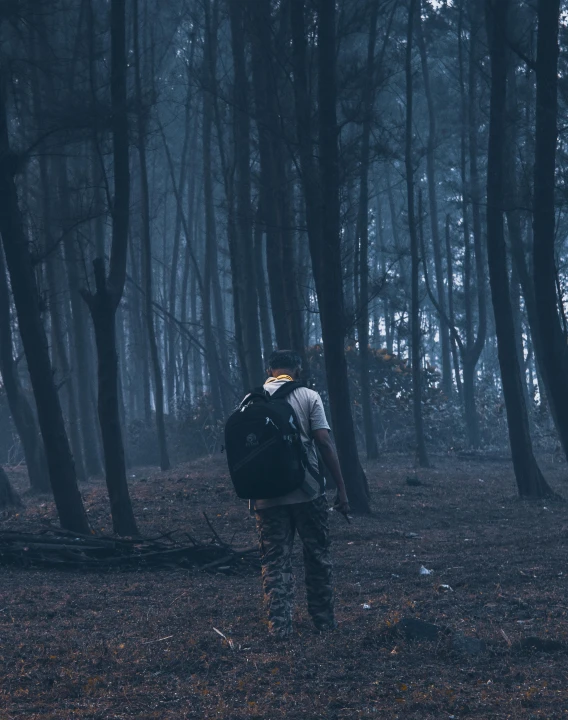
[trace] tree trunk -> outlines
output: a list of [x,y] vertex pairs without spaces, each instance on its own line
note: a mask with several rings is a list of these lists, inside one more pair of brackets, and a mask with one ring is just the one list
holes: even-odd
[[[285,314],[291,345],[301,357],[303,367],[306,367],[306,356],[303,341],[303,325],[298,281],[299,277],[297,241],[298,237],[293,228],[294,220],[293,195],[292,189],[294,181],[290,159],[281,163],[280,195],[283,206],[282,213],[284,224],[282,230],[282,252],[283,262],[281,270],[284,280],[284,285],[286,297]],[[282,145],[281,136],[284,131],[281,129],[277,137],[280,141],[280,155],[285,156],[285,149]]]
[[211,251],[210,257],[211,271],[211,285],[215,324],[215,334],[219,353],[221,400],[226,413],[230,408],[230,393],[233,389],[228,379],[230,372],[229,352],[227,342],[227,325],[223,298],[225,293],[221,286],[221,276],[224,269],[219,267],[219,254],[218,237],[215,216],[213,216]]
[[98,410],[104,448],[106,481],[108,490],[114,531],[121,535],[138,535],[131,505],[126,478],[125,454],[120,413],[118,354],[116,340],[116,306],[113,297],[107,287],[103,259],[97,258],[94,262],[94,272],[97,289],[96,294],[87,299],[94,325],[98,360]]
[[11,322],[10,298],[3,250],[0,250],[0,370],[10,412],[21,442],[31,487],[34,492],[51,492],[43,442],[38,430],[34,413],[21,385],[14,356]]
[[114,175],[114,200],[112,210],[112,244],[108,279],[106,278],[104,258],[100,257],[93,262],[96,289],[94,294],[83,293],[88,305],[94,324],[98,363],[98,410],[104,449],[106,481],[110,502],[114,532],[123,535],[138,535],[127,484],[123,438],[120,424],[118,362],[116,342],[116,312],[124,290],[128,244],[130,184],[128,122],[125,0],[111,0],[111,80],[112,132]]
[[40,178],[42,193],[42,212],[44,225],[45,249],[47,254],[46,269],[47,283],[49,291],[49,309],[51,321],[52,339],[52,364],[55,369],[59,364],[61,380],[63,385],[63,395],[67,405],[67,427],[75,465],[76,474],[79,481],[84,481],[86,477],[82,452],[82,443],[79,426],[76,400],[65,343],[63,323],[61,316],[59,281],[56,265],[60,260],[59,253],[59,247],[54,244],[52,230],[53,222],[51,212],[53,199],[50,187],[47,155],[43,154],[39,158]]
[[556,285],[555,240],[555,189],[558,100],[557,102],[558,62],[559,0],[538,1],[538,21],[536,78],[537,82],[533,225],[533,272],[537,322],[535,344],[541,372],[566,456],[568,457],[568,350],[559,312],[559,302]]
[[504,163],[503,154],[506,143],[505,128],[506,118],[507,62],[507,17],[509,10],[509,0],[487,0],[487,19],[491,67],[491,86],[487,196],[487,223],[489,274],[497,337],[499,361],[508,422],[510,444],[518,490],[521,497],[545,497],[551,495],[551,491],[538,466],[533,454],[527,410],[523,392],[521,374],[515,347],[515,332],[510,297],[503,215],[505,206],[504,187]]
[[[81,436],[75,391],[64,335],[64,324],[61,315],[62,308],[59,299],[59,287],[61,287],[61,277],[57,270],[56,265],[61,259],[57,248],[51,252],[47,262],[47,282],[50,296],[49,307],[51,322],[53,343],[52,350],[53,363],[54,369],[59,365],[61,381],[63,385],[63,397],[66,401],[67,409],[67,427],[75,464],[77,477],[80,482],[86,480],[86,475],[82,452],[83,444]],[[47,237],[51,237],[48,232]]]
[[[518,177],[516,161],[518,110],[515,69],[513,63],[509,61],[508,74],[508,91],[507,98],[508,118],[505,156],[506,218],[514,269],[518,277],[522,292],[538,370],[539,386],[543,402],[547,402],[564,451],[568,446],[568,436],[562,437],[562,427],[558,421],[557,405],[559,398],[552,390],[548,382],[548,376],[540,370],[545,362],[544,354],[548,352],[542,341],[540,332],[534,285],[528,265],[523,239],[522,221],[520,208],[524,201],[519,198]],[[534,390],[531,386],[531,396]]]
[[28,248],[14,180],[15,156],[10,152],[6,105],[3,83],[0,83],[0,198],[0,229],[16,307],[20,332],[37,407],[39,423],[43,439],[51,484],[58,513],[62,527],[80,533],[90,533],[89,525],[77,484],[76,474],[49,356],[48,343],[40,312],[40,301],[31,259]]
[[[195,138],[197,127],[197,122],[191,123],[192,97],[192,84],[193,62],[196,42],[194,38],[190,36],[191,48],[188,66],[187,91],[185,109],[184,137],[180,160],[179,193],[183,197],[188,174],[188,152],[191,146],[193,158],[195,154]],[[176,205],[176,214],[170,276],[170,283],[168,291],[168,309],[171,316],[175,317],[178,292],[178,271],[180,252],[180,245],[182,225],[181,208]],[[166,379],[168,406],[171,414],[174,402],[175,384],[175,341],[178,330],[171,321],[168,325],[168,359]],[[182,297],[186,288],[182,287]],[[191,126],[195,124],[195,129]]]
[[249,11],[252,19],[251,28],[252,70],[255,105],[255,113],[258,135],[260,162],[260,203],[266,235],[267,268],[272,314],[277,345],[280,349],[293,348],[305,359],[301,312],[299,303],[290,214],[290,184],[287,176],[278,97],[278,82],[280,75],[271,38],[273,33],[269,4],[249,0]]
[[138,147],[140,182],[142,254],[143,264],[142,268],[145,304],[145,314],[152,366],[154,378],[154,388],[156,423],[160,460],[160,467],[163,472],[170,468],[164,417],[164,392],[162,374],[154,323],[152,280],[152,262],[150,220],[150,204],[146,152],[146,125],[144,116],[145,110],[142,99],[142,83],[140,63],[138,12],[138,0],[134,0],[133,9],[133,22],[134,52],[136,68],[136,93],[138,136]]
[[[458,27],[458,55],[461,110],[460,165],[462,195],[464,249],[465,342],[460,347],[462,357],[464,380],[464,411],[468,444],[477,449],[481,443],[478,414],[476,407],[475,388],[476,368],[484,346],[487,330],[484,256],[482,246],[480,220],[480,194],[477,170],[477,141],[476,110],[470,106],[477,102],[476,89],[476,77],[478,57],[477,44],[477,34],[480,29],[480,11],[479,0],[474,0],[470,7],[471,28],[470,33],[469,82],[469,96],[466,95],[462,36],[464,5],[463,0],[460,5]],[[473,205],[473,227],[475,262],[477,279],[478,331],[474,340],[473,323],[471,242],[469,224],[469,202]],[[470,163],[470,174],[468,179],[467,170],[468,148]]]
[[240,277],[233,277],[233,288],[239,293],[240,317],[243,329],[244,358],[247,382],[246,387],[252,387],[262,380],[264,375],[261,349],[254,254],[251,193],[250,156],[250,121],[248,103],[248,82],[246,65],[243,17],[244,2],[236,0],[229,3],[232,53],[234,70],[234,100],[233,119],[236,177],[236,185],[237,267]]
[[[205,37],[203,63],[204,106],[204,157],[208,154],[211,159],[211,127],[206,130],[206,118],[214,116],[217,134],[219,156],[227,206],[227,236],[229,251],[233,297],[233,313],[235,342],[243,392],[249,385],[242,317],[243,291],[244,286],[242,260],[239,248],[239,237],[235,212],[235,185],[232,166],[229,167],[226,156],[223,127],[219,105],[216,71],[218,50],[219,8],[219,0],[215,0],[211,5],[205,4]],[[220,285],[218,281],[217,248],[211,161],[208,170],[204,163],[204,177],[210,176],[211,181],[210,186],[204,187],[206,208],[205,218],[206,232],[206,272],[210,274],[210,280],[213,284],[213,297],[219,299],[215,303],[218,318],[223,315],[223,327],[225,322],[220,295]],[[217,371],[219,383],[224,385],[225,392],[221,392],[220,399],[225,413],[230,412],[232,399],[227,391],[233,389],[228,379],[229,371],[228,360],[220,343],[220,358]],[[204,282],[204,291],[210,295],[211,291]],[[204,296],[203,308],[207,310]],[[210,204],[207,198],[208,193],[211,198]],[[209,148],[205,150],[205,141]]]
[[[86,311],[80,294],[79,265],[73,232],[66,231],[63,238],[67,280],[71,307],[73,358],[77,376],[77,397],[86,472],[88,476],[96,476],[102,474],[102,465],[99,452],[100,448],[95,426],[95,417],[92,410],[91,399],[92,380],[91,375],[91,359],[89,355],[91,342],[88,329]],[[59,162],[59,191],[64,217],[70,217],[69,198],[69,188],[66,159],[62,157]]]
[[[268,86],[269,93],[269,106],[272,117],[271,124],[277,175],[277,197],[280,203],[282,264],[281,271],[283,276],[286,301],[284,309],[291,345],[300,355],[303,367],[308,366],[304,345],[303,320],[299,282],[300,272],[298,265],[298,234],[295,229],[294,191],[296,176],[295,166],[286,139],[288,127],[281,108],[290,106],[294,100],[288,74],[282,70],[289,60],[290,15],[287,3],[280,3],[278,15],[278,24],[275,34],[272,79]],[[266,38],[270,37],[272,33],[267,33]],[[304,373],[303,380],[307,379]]]
[[470,15],[469,97],[468,101],[469,123],[470,194],[472,209],[472,225],[474,246],[478,315],[478,326],[477,337],[471,348],[472,363],[477,365],[485,343],[487,322],[486,317],[486,276],[481,225],[481,192],[478,168],[478,127],[477,110],[479,103],[477,88],[478,65],[480,61],[478,48],[479,42],[478,35],[483,24],[482,9],[479,0],[473,0],[469,3]]
[[[195,198],[196,176],[197,168],[194,168],[188,182],[188,215],[190,219],[186,226],[186,231],[191,234],[186,239],[184,252],[181,305],[181,321],[186,328],[190,319],[192,324],[192,332],[196,332],[195,328],[197,315],[197,287],[195,273],[193,273],[190,281],[191,249],[194,243],[194,230],[195,222],[194,218]],[[184,402],[190,402],[192,398],[189,365],[189,359],[192,352],[194,371],[197,371],[196,357],[198,363],[202,362],[199,352],[190,346],[184,351],[182,365],[182,374],[184,386]],[[197,125],[196,120],[192,143],[192,156],[196,157]],[[189,316],[188,299],[188,291],[190,291],[190,283],[191,281],[191,317]]]
[[[446,259],[448,292],[448,308],[450,327],[455,327],[454,302],[454,298],[453,294],[454,288],[453,257],[452,252],[450,226],[450,216],[446,215],[445,238]],[[461,379],[457,344],[454,336],[451,334],[451,346],[455,381],[459,399],[463,402],[462,384]]]
[[[203,357],[199,348],[194,344],[192,352],[192,361],[194,393],[195,402],[199,401],[204,391],[203,382]],[[190,304],[190,315],[192,326],[197,327],[199,318],[198,311],[198,291],[197,274],[194,272],[191,277]],[[203,304],[203,293],[200,298]],[[198,236],[197,231],[194,236]],[[187,253],[189,256],[189,249]]]
[[269,356],[273,350],[272,335],[270,321],[270,311],[266,286],[264,266],[264,238],[261,206],[259,201],[255,222],[254,233],[254,244],[255,264],[257,293],[263,350],[264,365],[266,366]]
[[[147,335],[144,331],[144,313],[142,307],[142,293],[137,290],[142,287],[143,283],[141,272],[142,257],[138,258],[138,249],[131,240],[129,248],[131,275],[133,282],[137,289],[132,295],[129,305],[130,313],[131,350],[133,354],[134,364],[131,375],[135,378],[133,390],[136,410],[135,418],[143,420],[148,425],[151,421],[151,401],[150,378],[147,347]],[[140,248],[140,257],[142,252]]]
[[125,342],[125,332],[124,313],[122,307],[118,306],[116,316],[117,340],[118,374],[118,401],[120,425],[123,437],[125,466],[127,469],[132,467],[129,450],[128,423],[128,419],[124,394],[123,377],[127,376],[126,362],[127,356]]
[[370,505],[368,484],[358,456],[352,413],[344,345],[345,325],[340,244],[339,179],[336,108],[336,76],[335,5],[325,0],[318,0],[319,37],[318,45],[319,131],[320,155],[319,178],[316,173],[313,158],[311,130],[311,112],[307,87],[306,38],[304,27],[304,0],[292,0],[290,4],[293,44],[294,68],[294,87],[298,138],[303,185],[306,202],[306,219],[325,350],[324,356],[333,430],[350,502],[354,510],[364,513],[370,512]]
[[23,507],[23,504],[19,496],[13,488],[7,475],[4,469],[0,466],[0,510],[13,509]]
[[358,311],[359,319],[357,332],[359,345],[361,388],[361,400],[367,457],[368,460],[376,459],[379,453],[373,419],[372,398],[369,371],[369,241],[368,233],[369,195],[368,179],[370,155],[370,139],[372,115],[374,100],[374,82],[375,46],[377,31],[378,3],[372,3],[367,54],[367,63],[363,102],[364,119],[361,146],[361,166],[358,222],[359,256],[359,306]]
[[464,415],[466,427],[466,433],[469,445],[474,448],[479,448],[481,444],[479,421],[476,405],[475,389],[476,367],[467,350],[462,358]]
[[[214,262],[216,241],[214,208],[211,143],[213,119],[213,104],[212,93],[213,81],[210,55],[214,56],[216,52],[216,44],[215,40],[217,29],[208,26],[204,51],[203,70],[206,90],[203,96],[203,125],[202,129],[204,206],[205,218],[205,252],[202,297],[202,311],[205,345],[210,378],[211,395],[214,415],[218,421],[223,417],[223,411],[220,384],[220,368],[218,352],[213,332],[212,319],[212,299],[211,295],[212,275],[218,270],[212,267]],[[238,299],[234,296],[234,302],[238,303]]]
[[[385,238],[385,229],[383,219],[383,206],[380,191],[377,194],[377,225],[378,245],[377,249],[379,260],[379,268],[381,279],[382,277],[386,283],[388,275],[387,256]],[[388,294],[385,287],[382,293],[382,297],[383,317],[385,329],[385,335],[384,339],[388,354],[392,354],[392,329],[390,311],[390,306]],[[377,319],[375,324],[375,328],[377,335],[377,347],[381,347],[382,338],[381,340],[378,320],[380,317],[380,312],[377,308]]]
[[[107,210],[105,203],[105,192],[106,184],[104,160],[99,141],[97,126],[93,122],[89,145],[91,149],[89,167],[93,189],[94,232],[95,236],[95,257],[105,257],[106,251],[106,238],[105,225]],[[88,0],[88,64],[90,99],[94,108],[98,103],[97,90],[99,86],[98,71],[97,63],[102,53],[101,41],[102,33],[98,33],[95,11],[93,0]]]
[[[59,248],[54,239],[54,223],[52,210],[56,196],[50,180],[51,165],[46,152],[41,152],[38,159],[40,188],[41,230],[44,251],[46,255],[46,277],[49,296],[49,314],[51,322],[51,335],[52,365],[54,369],[58,368],[60,377],[58,383],[62,388],[62,393],[67,409],[66,425],[74,460],[77,479],[83,482],[86,478],[82,450],[82,442],[78,418],[75,388],[72,379],[65,340],[64,326],[61,314],[59,264]],[[32,106],[38,121],[38,132],[46,132],[44,94],[55,96],[53,81],[51,77],[47,80],[48,94],[40,86],[38,69],[32,75],[31,84],[33,97]],[[40,41],[33,44],[31,56],[39,65],[46,56],[46,47],[43,54],[38,52],[39,46],[44,44]],[[66,231],[65,224],[70,219],[62,215],[61,220],[62,230]]]
[[518,272],[515,263],[511,262],[510,278],[511,298],[511,304],[513,315],[515,334],[515,347],[523,381],[523,387],[525,394],[525,402],[530,415],[531,406],[528,392],[527,379],[525,364],[523,334],[523,315],[521,305],[521,290]]
[[421,344],[420,310],[419,287],[419,243],[416,224],[414,201],[414,176],[412,152],[413,95],[412,84],[412,45],[414,18],[417,8],[417,0],[410,0],[408,19],[406,57],[406,114],[405,159],[408,211],[411,257],[411,356],[413,387],[413,412],[416,436],[418,461],[421,467],[428,467],[429,463],[426,449],[422,411],[421,366],[420,350]]
[[420,10],[416,23],[418,46],[420,53],[425,93],[427,102],[429,125],[426,160],[431,229],[436,282],[437,298],[441,311],[439,318],[439,328],[441,344],[442,376],[442,389],[449,398],[452,393],[452,374],[450,352],[450,335],[448,326],[445,319],[446,315],[446,304],[443,271],[442,266],[442,251],[438,215],[437,190],[435,150],[437,144],[436,121],[436,109],[432,96],[428,64]]

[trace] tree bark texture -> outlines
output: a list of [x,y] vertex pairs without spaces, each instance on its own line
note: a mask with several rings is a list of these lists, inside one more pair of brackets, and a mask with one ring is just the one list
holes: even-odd
[[39,424],[43,439],[51,485],[60,521],[63,528],[82,533],[88,533],[90,529],[77,484],[77,479],[58,394],[54,381],[47,339],[40,312],[40,300],[19,206],[16,186],[14,181],[15,157],[10,151],[7,120],[4,78],[0,78],[0,231],[10,277],[20,332],[36,402]]
[[559,46],[558,41],[560,0],[538,0],[538,18],[536,80],[537,85],[533,222],[533,273],[537,323],[537,359],[541,355],[540,367],[545,386],[550,389],[551,404],[565,454],[568,458],[568,347],[559,312],[559,302],[556,284],[555,235],[555,200],[556,150],[558,134],[558,64]]
[[146,110],[143,105],[138,16],[138,0],[133,1],[133,23],[134,51],[136,67],[136,93],[138,136],[138,150],[140,181],[142,257],[142,266],[145,307],[145,315],[154,381],[154,392],[156,424],[161,470],[165,471],[170,468],[164,416],[164,390],[161,366],[154,322],[152,275],[152,254],[150,220],[150,204],[146,150]]
[[436,164],[435,151],[437,140],[436,109],[432,94],[426,46],[422,25],[421,13],[419,11],[416,24],[418,46],[421,60],[424,87],[427,103],[429,130],[428,134],[426,158],[431,231],[436,281],[437,300],[441,310],[439,318],[440,326],[439,330],[441,346],[442,374],[442,387],[446,395],[450,397],[452,393],[452,373],[450,351],[450,335],[448,326],[446,322],[446,293],[444,285],[442,258],[442,246],[440,238],[438,211]]
[[374,89],[375,75],[374,71],[378,13],[378,3],[373,3],[371,9],[363,103],[364,118],[361,145],[361,164],[359,210],[358,215],[359,277],[359,319],[357,332],[359,347],[361,390],[361,400],[367,459],[376,459],[379,453],[374,425],[372,396],[369,369],[369,253],[369,177],[371,124],[375,93]]
[[[469,89],[466,93],[466,73],[462,34],[466,3],[462,0],[459,10],[458,31],[458,56],[461,112],[460,169],[462,188],[462,200],[464,247],[464,293],[465,315],[465,342],[460,345],[462,360],[464,413],[468,443],[471,447],[478,448],[481,443],[478,415],[476,405],[476,369],[485,344],[487,325],[484,259],[480,225],[480,193],[477,172],[477,110],[470,105],[477,102],[477,92],[478,34],[480,30],[480,0],[473,0],[469,7],[470,21],[470,54],[468,70]],[[478,316],[477,334],[474,338],[474,317],[473,313],[474,295],[472,252],[469,211],[472,204],[473,230],[476,276],[476,293]],[[468,156],[470,161],[470,171],[468,176],[467,167]]]
[[[72,231],[66,230],[63,236],[63,244],[71,312],[72,342],[73,361],[77,378],[77,400],[86,472],[88,476],[102,475],[99,440],[96,430],[96,418],[92,408],[91,395],[93,381],[91,375],[93,367],[90,355],[92,341],[89,334],[86,309],[81,298],[79,277],[80,269],[76,245],[77,239]],[[62,217],[70,217],[68,171],[65,158],[60,158],[58,172],[59,193]]]
[[413,391],[413,414],[415,426],[417,449],[417,457],[420,467],[429,467],[425,440],[422,410],[422,380],[420,352],[421,348],[420,308],[419,287],[419,242],[416,223],[414,202],[414,173],[412,151],[413,96],[412,81],[412,52],[415,15],[419,7],[417,0],[410,0],[408,16],[406,58],[405,66],[406,76],[406,121],[405,144],[405,160],[411,259],[411,356]]
[[489,133],[487,196],[487,219],[489,276],[496,328],[499,362],[506,408],[512,457],[519,494],[523,497],[547,497],[551,491],[538,466],[533,453],[528,416],[515,342],[515,332],[511,302],[504,228],[504,162],[503,153],[506,146],[507,36],[507,21],[510,4],[508,0],[486,0],[486,8],[491,66],[490,122]]
[[247,381],[245,388],[252,388],[264,378],[262,358],[257,293],[257,279],[254,258],[253,225],[251,194],[250,147],[250,122],[248,102],[249,93],[246,64],[244,22],[244,14],[245,2],[229,2],[229,7],[234,73],[234,105],[233,118],[236,176],[236,233],[237,245],[236,252],[238,259],[236,266],[239,277],[233,279],[235,291],[239,292],[240,321],[242,325],[245,369]]
[[251,19],[252,72],[260,159],[260,207],[266,234],[266,258],[272,314],[277,346],[281,349],[294,348],[305,361],[302,323],[291,222],[291,198],[286,166],[286,149],[283,142],[277,92],[282,79],[278,69],[277,51],[271,40],[273,33],[269,4],[249,0],[249,12]]
[[0,370],[10,412],[22,446],[31,488],[35,492],[50,492],[51,490],[43,442],[39,432],[32,407],[26,396],[19,377],[14,355],[13,341],[11,323],[10,299],[4,255],[0,249]]
[[[184,195],[188,174],[189,163],[188,159],[189,149],[192,148],[192,157],[195,157],[195,138],[197,127],[197,123],[192,116],[192,99],[193,89],[191,81],[191,77],[194,70],[195,37],[190,35],[191,47],[187,73],[187,90],[185,110],[184,137],[180,160],[180,170],[178,186],[180,196]],[[171,316],[175,316],[176,312],[178,293],[179,261],[181,254],[181,233],[182,229],[181,208],[176,205],[176,214],[168,295],[168,308]],[[166,376],[167,400],[170,414],[175,403],[175,362],[177,329],[173,323],[168,323],[168,360]],[[182,294],[188,290],[186,285],[182,289]]]
[[94,324],[98,363],[98,410],[104,451],[106,483],[109,495],[114,532],[123,535],[138,535],[127,484],[124,445],[120,419],[119,398],[119,371],[116,338],[116,315],[125,285],[128,244],[130,189],[129,145],[127,93],[127,77],[125,0],[111,0],[111,118],[114,176],[114,198],[112,210],[112,238],[108,279],[106,275],[104,258],[100,257],[94,261],[95,293],[84,293]]
[[[212,168],[212,153],[211,144],[214,112],[212,95],[214,80],[214,59],[216,51],[216,27],[212,28],[209,20],[204,50],[203,71],[206,91],[203,98],[203,180],[205,223],[205,252],[202,291],[202,314],[207,362],[209,370],[213,411],[216,420],[223,418],[223,408],[221,392],[221,372],[218,351],[213,331],[212,312],[212,275],[218,270],[213,265],[215,261],[216,245],[215,219]],[[238,295],[234,295],[235,317],[238,317]]]
[[341,269],[338,159],[338,132],[336,114],[336,77],[335,6],[325,0],[318,1],[319,38],[318,49],[318,114],[320,153],[318,174],[313,159],[311,128],[311,113],[307,83],[306,41],[304,29],[304,0],[290,0],[294,64],[294,88],[298,138],[303,185],[306,203],[306,218],[312,263],[319,305],[322,334],[325,351],[324,356],[333,430],[350,502],[354,510],[364,513],[371,512],[367,480],[358,456],[352,412],[344,347],[345,326]]
[[264,227],[260,200],[255,220],[254,233],[254,244],[255,266],[257,281],[257,287],[259,314],[263,349],[263,357],[265,369],[266,369],[268,358],[273,350],[273,346],[272,333],[270,319],[270,310],[265,278],[264,244]]

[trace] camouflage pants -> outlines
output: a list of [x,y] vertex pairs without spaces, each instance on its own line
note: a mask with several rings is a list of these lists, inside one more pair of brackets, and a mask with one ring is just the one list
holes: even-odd
[[296,504],[277,506],[256,511],[256,517],[260,548],[265,606],[268,611],[269,629],[272,634],[285,637],[292,632],[292,620],[294,588],[291,557],[296,529],[302,541],[308,609],[316,628],[322,630],[335,628],[333,603],[332,570],[329,548],[330,548],[327,503],[325,497],[320,497],[312,501]]

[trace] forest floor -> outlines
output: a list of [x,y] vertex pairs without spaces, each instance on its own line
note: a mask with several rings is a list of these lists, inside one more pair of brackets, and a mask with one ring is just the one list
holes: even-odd
[[[131,718],[164,720],[189,718],[233,720],[252,718],[299,720],[369,718],[568,718],[568,503],[518,501],[510,462],[497,458],[484,461],[435,456],[433,469],[416,471],[408,459],[390,457],[368,467],[375,515],[354,518],[351,525],[331,512],[338,630],[321,636],[313,631],[306,612],[299,545],[295,551],[297,605],[294,636],[288,643],[273,642],[266,633],[258,571],[231,576],[184,569],[100,572],[59,571],[5,567],[0,569],[0,719],[50,720]],[[242,549],[255,543],[254,522],[244,504],[235,498],[222,459],[203,459],[162,474],[151,468],[132,471],[131,486],[134,507],[142,534],[149,536],[180,528],[205,541],[212,536],[202,514],[204,509],[223,539]],[[16,515],[0,517],[0,530],[40,530],[40,520],[55,519],[54,507],[48,499],[27,496],[25,510]],[[92,481],[81,488],[94,529],[110,535],[110,523],[104,483]],[[553,487],[568,499],[568,472],[544,458],[541,464]],[[413,638],[400,632],[402,626],[421,633],[406,619],[421,619],[443,629],[436,639]],[[24,491],[24,477],[12,472],[16,487]],[[410,486],[406,478],[417,476],[424,485]],[[215,627],[231,640],[230,644],[214,631]],[[433,573],[420,575],[421,565]]]

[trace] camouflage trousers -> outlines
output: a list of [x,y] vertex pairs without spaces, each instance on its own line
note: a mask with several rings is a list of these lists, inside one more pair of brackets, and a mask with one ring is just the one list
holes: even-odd
[[296,529],[302,541],[308,610],[317,629],[322,630],[335,628],[333,595],[327,501],[324,496],[309,502],[271,507],[255,511],[261,556],[264,599],[268,613],[269,631],[278,637],[288,637],[292,631],[294,584],[292,570],[292,551]]

